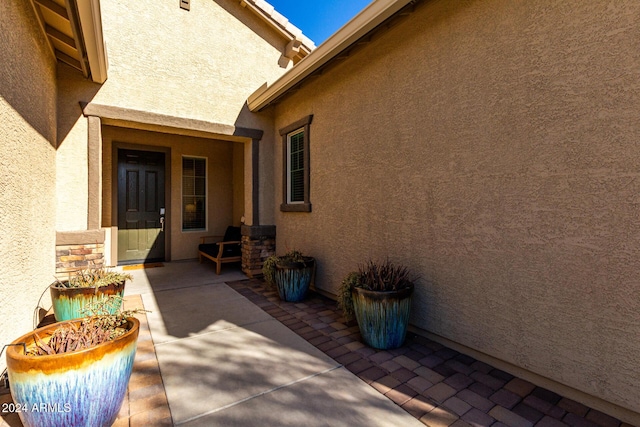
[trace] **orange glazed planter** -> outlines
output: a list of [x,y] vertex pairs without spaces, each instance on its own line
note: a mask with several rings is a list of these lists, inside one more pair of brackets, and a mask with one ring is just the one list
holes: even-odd
[[[45,341],[62,323],[49,325],[31,332],[13,341],[12,346],[7,348],[6,357],[11,393],[22,423],[27,427],[102,427],[111,426],[115,421],[125,396],[134,361],[139,330],[139,321],[133,317],[128,318],[129,330],[123,335],[113,340],[88,349],[60,354],[37,356],[25,355],[21,343],[26,344],[27,348],[34,346],[34,333]],[[81,323],[80,319],[64,323]]]

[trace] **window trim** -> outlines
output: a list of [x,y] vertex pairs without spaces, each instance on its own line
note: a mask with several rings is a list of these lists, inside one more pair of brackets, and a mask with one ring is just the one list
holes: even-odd
[[[208,158],[203,156],[185,155],[181,155],[181,193],[180,198],[181,224],[181,232],[184,233],[200,232],[208,230],[208,190]],[[204,210],[204,228],[194,228],[184,229],[184,223],[185,219],[184,214],[184,160],[189,159],[204,160],[205,171]]]
[[[282,139],[283,149],[283,161],[282,165],[283,177],[283,181],[282,185],[283,191],[283,201],[279,209],[284,212],[311,212],[310,191],[310,125],[314,115],[309,115],[279,130]],[[289,184],[289,159],[288,155],[289,135],[296,133],[301,130],[304,132],[303,138],[304,160],[304,202],[288,202]]]

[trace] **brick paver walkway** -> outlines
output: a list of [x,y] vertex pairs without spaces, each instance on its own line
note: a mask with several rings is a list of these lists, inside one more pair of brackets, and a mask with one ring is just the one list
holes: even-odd
[[[112,427],[172,427],[173,423],[155,350],[146,315],[140,314],[135,316],[140,320],[140,328],[135,359],[126,397],[116,421]],[[140,295],[133,295],[125,298],[125,309],[144,308]]]
[[303,303],[282,302],[275,291],[267,288],[262,280],[250,279],[227,284],[348,369],[425,424],[431,426],[450,426],[457,427],[474,426],[549,427],[562,426],[585,427],[632,427],[603,413],[523,380],[475,359],[420,336],[410,333],[403,347],[387,351],[372,349],[362,344],[357,324],[347,323],[333,300],[311,292]]

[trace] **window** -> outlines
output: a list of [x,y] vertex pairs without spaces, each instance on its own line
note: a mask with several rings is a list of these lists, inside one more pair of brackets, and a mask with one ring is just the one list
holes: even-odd
[[183,231],[196,230],[204,230],[206,227],[206,159],[202,158],[183,157],[182,162],[182,227]]
[[304,203],[304,128],[290,133],[287,137],[287,150],[288,166],[287,177],[288,181],[287,204],[298,203]]
[[310,160],[309,145],[309,132],[310,126],[313,116],[309,115],[303,119],[296,122],[280,130],[280,133],[283,139],[283,202],[281,206],[281,211],[286,211],[311,212],[311,205],[309,197],[310,172],[309,158]]

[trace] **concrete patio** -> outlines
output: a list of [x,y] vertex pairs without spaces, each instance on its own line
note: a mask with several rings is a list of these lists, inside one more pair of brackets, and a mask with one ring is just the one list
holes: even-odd
[[[167,264],[162,268],[131,270],[135,280],[127,287],[127,295],[140,295],[145,308],[150,311],[147,317],[173,423],[182,426],[357,426],[401,426],[422,425],[419,421],[362,381],[343,366],[224,283],[246,279],[245,275],[226,267],[224,275],[216,276],[210,263],[181,262]],[[136,394],[145,395],[133,382],[128,405],[134,405]],[[125,416],[117,425],[127,425]],[[159,419],[157,423],[166,423],[167,419]]]
[[[136,359],[127,397],[115,426],[410,426],[580,426],[629,427],[616,419],[427,339],[411,334],[402,348],[389,351],[374,350],[361,343],[357,326],[346,324],[334,301],[313,293],[302,303],[284,303],[259,280],[250,280],[234,267],[225,267],[221,276],[216,276],[211,263],[175,262],[160,267],[130,270],[135,279],[126,288],[126,308],[141,307],[151,311],[141,317],[141,329]],[[21,426],[16,414],[2,414],[1,426]]]

